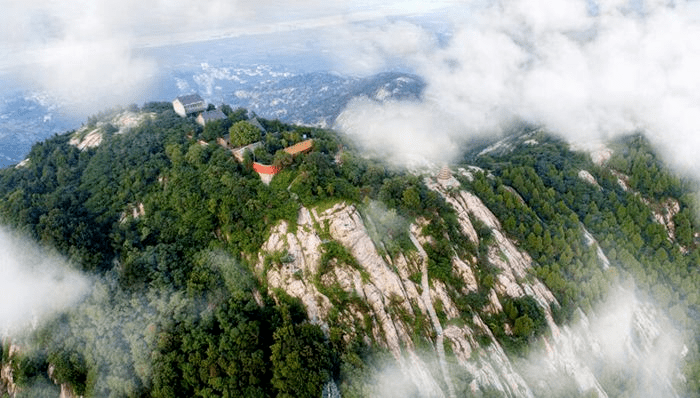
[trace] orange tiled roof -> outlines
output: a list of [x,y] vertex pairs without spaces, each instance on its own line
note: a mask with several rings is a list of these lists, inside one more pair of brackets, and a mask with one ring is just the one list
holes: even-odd
[[310,139],[303,141],[291,146],[284,149],[286,152],[292,155],[309,151],[312,148],[313,144],[313,139]]
[[253,165],[253,170],[261,174],[269,174],[273,175],[278,173],[280,171],[277,167],[270,165],[265,165],[260,163],[254,162]]

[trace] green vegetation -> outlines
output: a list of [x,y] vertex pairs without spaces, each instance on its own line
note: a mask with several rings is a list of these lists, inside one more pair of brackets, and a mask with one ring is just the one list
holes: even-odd
[[[56,390],[47,375],[48,363],[54,366],[53,379],[86,396],[164,397],[169,396],[319,396],[325,382],[335,380],[345,396],[366,396],[368,387],[357,380],[375,372],[384,353],[367,343],[376,324],[364,299],[343,290],[331,272],[338,264],[360,272],[364,280],[370,279],[349,250],[331,239],[326,226],[317,226],[324,238],[319,273],[307,276],[333,303],[326,331],[309,322],[301,303],[278,290],[269,294],[252,268],[272,226],[285,219],[294,231],[300,206],[324,208],[342,201],[357,205],[379,253],[387,258],[418,256],[409,235],[408,225],[419,224],[426,239],[429,281],[441,281],[461,315],[448,321],[444,302],[435,301],[442,323],[469,324],[478,313],[510,354],[525,355],[531,343],[546,331],[545,312],[534,299],[499,297],[504,310],[496,314],[484,313],[499,270],[488,261],[494,233],[480,221],[471,219],[480,240],[474,243],[461,232],[457,214],[437,192],[428,189],[421,178],[360,155],[344,137],[334,132],[259,119],[267,134],[250,124],[246,110],[222,108],[228,119],[198,126],[193,119],[176,116],[169,103],[149,103],[140,110],[156,114],[138,127],[122,133],[107,124],[114,113],[93,116],[88,124],[105,126],[102,145],[82,151],[68,144],[72,131],[33,146],[27,166],[0,170],[0,221],[63,254],[74,266],[94,276],[95,290],[76,308],[51,320],[32,336],[32,349],[11,359],[3,346],[0,362],[14,362],[18,383]],[[478,195],[501,222],[504,230],[535,260],[534,274],[552,290],[561,305],[550,308],[558,324],[572,319],[577,308],[587,311],[606,297],[611,282],[633,279],[690,335],[700,308],[700,246],[695,236],[698,226],[695,186],[668,173],[644,139],[636,135],[616,142],[614,155],[605,167],[593,164],[586,155],[570,151],[565,143],[540,133],[533,134],[539,145],[519,145],[509,154],[480,156],[468,160],[486,170],[461,179],[463,186]],[[431,342],[430,321],[412,304],[391,296],[387,311],[408,326],[417,346]],[[263,144],[240,163],[215,140],[228,132],[233,146],[259,141]],[[469,291],[453,266],[453,256],[476,263],[477,291]],[[693,341],[687,363],[688,391],[700,391],[699,344]],[[284,168],[267,186],[252,169],[252,159]],[[293,157],[281,150],[306,138],[314,138],[314,150]],[[293,260],[287,252],[265,253],[264,272]],[[651,212],[662,214],[677,203],[679,211],[670,217],[676,227],[672,236]],[[588,230],[612,264],[605,271],[595,245],[585,237]],[[599,185],[590,184],[579,177],[580,170],[590,171]],[[615,392],[621,378],[613,374],[604,386]],[[364,314],[364,319],[348,326],[350,310]],[[410,270],[410,279],[420,286],[421,270]],[[476,334],[477,340],[490,345],[490,337]],[[631,190],[623,190],[617,178],[624,179]]]
[[[21,354],[21,380],[28,385],[45,376],[48,362],[55,366],[54,379],[87,396],[232,396],[286,396],[302,390],[315,396],[327,379],[343,380],[341,358],[363,350],[343,337],[353,332],[331,321],[333,341],[305,319],[303,308],[297,303],[273,302],[260,288],[249,263],[255,258],[271,226],[284,219],[294,225],[300,205],[384,200],[397,217],[408,220],[418,216],[439,220],[451,210],[416,177],[359,156],[341,136],[325,130],[291,126],[275,121],[259,120],[267,131],[256,158],[260,161],[305,138],[314,138],[314,151],[290,158],[279,155],[274,159],[286,167],[269,185],[263,184],[248,162],[238,163],[229,152],[214,142],[229,125],[233,136],[254,129],[257,135],[241,138],[246,144],[259,138],[260,131],[245,121],[246,111],[225,109],[229,119],[199,127],[192,118],[177,117],[168,103],[148,103],[141,110],[156,113],[137,128],[117,134],[115,129],[105,129],[101,146],[81,151],[68,144],[73,131],[34,145],[28,166],[0,170],[0,221],[42,243],[54,247],[76,267],[97,277],[94,293],[77,308],[47,323],[37,335],[36,350]],[[344,247],[330,242],[324,246],[324,265],[339,261],[358,268],[356,262]],[[407,243],[407,222],[401,222],[385,240],[391,253],[398,253],[395,241]],[[334,298],[367,313],[364,301],[353,295],[336,294]],[[113,111],[90,119],[95,125],[115,116]],[[358,328],[368,334],[373,320],[367,318]],[[456,230],[449,222],[435,221],[444,228]],[[335,154],[344,147],[338,162]],[[326,287],[330,295],[338,288]]]
[[[501,301],[503,305],[503,312],[486,317],[485,321],[494,334],[505,346],[508,349],[521,354],[525,353],[530,343],[534,342],[534,337],[543,333],[546,329],[546,322],[543,310],[531,296],[525,296],[517,299],[503,298]],[[510,328],[510,333],[506,332],[506,327]]]
[[231,126],[229,130],[230,138],[230,142],[232,146],[237,147],[247,145],[260,140],[261,136],[261,131],[256,127],[246,121],[238,121]]
[[[700,284],[700,247],[693,234],[698,228],[697,219],[696,184],[672,175],[655,155],[647,141],[641,136],[636,135],[613,142],[614,155],[604,166],[593,164],[586,154],[570,151],[565,143],[537,132],[532,137],[539,145],[521,145],[508,154],[476,157],[473,161],[491,173],[475,173],[473,182],[464,181],[500,219],[504,228],[537,262],[535,273],[554,293],[563,308],[554,312],[560,322],[571,318],[577,306],[589,312],[593,305],[606,297],[611,282],[633,280],[638,288],[649,296],[668,313],[689,340],[694,337],[700,303],[697,288]],[[699,341],[693,341],[686,371],[689,391],[700,391]],[[669,204],[678,203],[679,211],[672,219],[676,227],[675,235],[670,235],[665,226],[657,222],[653,213],[668,214]],[[606,270],[593,245],[584,236],[584,228],[591,233],[611,263],[610,269]],[[580,170],[587,170],[594,176],[598,185],[585,182],[579,175]],[[629,190],[625,190],[618,180],[626,181]]]

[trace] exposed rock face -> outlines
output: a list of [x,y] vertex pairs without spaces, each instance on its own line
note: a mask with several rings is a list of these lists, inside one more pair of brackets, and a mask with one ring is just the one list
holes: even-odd
[[125,111],[114,116],[109,122],[100,121],[91,129],[86,125],[75,132],[69,142],[69,144],[77,147],[78,149],[83,150],[99,146],[103,140],[106,126],[110,124],[117,129],[119,134],[125,133],[131,129],[136,127],[148,119],[153,119],[157,115],[154,113],[138,113],[129,111]]
[[617,179],[618,184],[625,192],[629,190],[629,176],[626,175],[616,171],[612,169],[610,169],[611,173],[618,178]]
[[[0,396],[5,397],[6,395],[10,397],[15,397],[18,391],[18,388],[14,381],[12,362],[12,358],[0,367]],[[19,351],[19,347],[11,343],[9,343],[8,353],[8,357],[11,358]],[[8,342],[3,342],[7,344]]]
[[[294,231],[285,221],[276,226],[262,248],[255,268],[273,291],[280,289],[303,302],[311,320],[326,329],[341,325],[348,340],[354,333],[366,337],[365,342],[386,348],[392,353],[401,372],[426,397],[452,397],[494,390],[510,397],[532,397],[546,390],[528,383],[537,383],[538,378],[528,375],[528,366],[513,363],[500,345],[490,327],[481,316],[503,312],[502,299],[528,296],[534,299],[543,311],[549,330],[540,340],[546,349],[540,360],[541,370],[554,376],[563,374],[572,379],[580,392],[597,392],[600,397],[607,396],[589,364],[578,359],[582,350],[600,351],[601,339],[595,337],[583,314],[584,327],[559,327],[554,323],[551,308],[559,305],[551,292],[532,272],[533,262],[502,230],[500,222],[478,197],[459,188],[458,182],[446,184],[441,180],[427,178],[426,184],[441,195],[456,211],[462,235],[477,246],[481,240],[471,220],[478,220],[490,229],[492,239],[487,252],[488,262],[498,270],[492,287],[485,291],[487,300],[478,313],[463,314],[451,297],[449,287],[442,281],[429,278],[427,253],[422,248],[433,239],[420,233],[426,221],[419,219],[407,231],[415,249],[388,256],[381,244],[377,247],[367,229],[374,230],[379,220],[351,205],[342,202],[326,210],[301,208]],[[477,258],[460,258],[452,253],[453,274],[463,279],[462,294],[484,291],[485,287],[479,285]],[[432,344],[436,360],[432,366],[416,352],[414,337],[418,334]],[[655,329],[642,321],[632,324],[641,341],[655,341]],[[323,258],[330,244],[340,245],[350,258]],[[602,268],[607,268],[607,258],[600,252]],[[444,347],[450,347],[452,354],[448,362]],[[590,235],[589,244],[598,244]],[[464,385],[465,374],[469,382]]]
[[139,219],[141,217],[145,216],[145,208],[143,203],[139,203],[137,204],[128,206],[128,210],[122,213],[120,216],[119,222],[122,223],[126,222],[130,217],[135,220]]
[[589,231],[582,225],[581,226],[584,233],[584,237],[586,240],[588,246],[595,245],[596,249],[596,253],[599,260],[604,270],[609,269],[610,265],[610,261],[604,253],[597,241]]
[[82,398],[82,396],[75,394],[71,387],[66,384],[61,384],[60,387],[60,393],[59,398]]
[[[301,209],[295,230],[291,230],[285,221],[276,226],[262,248],[256,268],[271,289],[281,289],[291,296],[299,298],[305,305],[311,320],[327,328],[331,311],[337,312],[336,320],[358,333],[370,335],[374,343],[389,349],[407,375],[416,380],[425,379],[419,388],[427,388],[425,396],[458,396],[450,376],[456,372],[445,361],[445,345],[451,347],[460,367],[459,373],[467,372],[473,378],[468,387],[475,392],[485,388],[494,388],[510,396],[532,396],[530,389],[514,368],[486,324],[475,314],[465,322],[442,281],[428,279],[427,256],[422,247],[430,238],[421,235],[420,219],[410,229],[410,238],[417,249],[390,257],[381,254],[370,237],[363,217],[355,206],[339,203],[327,210]],[[494,240],[488,256],[492,264],[500,270],[494,288],[489,293],[489,312],[496,313],[503,309],[498,297],[532,296],[543,308],[550,324],[554,324],[548,306],[556,302],[550,291],[537,280],[528,276],[532,261],[527,254],[520,251],[500,230],[500,223],[477,197],[467,192],[454,189],[456,181],[452,185],[429,181],[431,188],[441,193],[457,212],[461,229],[465,237],[478,245],[479,237],[469,217],[475,217],[491,228]],[[415,355],[413,337],[416,332],[426,337],[433,343],[442,377],[435,381],[421,359]],[[480,290],[475,271],[477,259],[459,257],[453,253],[452,263],[454,270],[464,281],[464,294]],[[327,264],[320,264],[328,242],[335,242],[345,248],[354,260],[353,264],[334,259]],[[340,305],[333,290],[354,298]],[[491,343],[484,348],[475,336],[485,336]],[[275,257],[284,259],[276,263],[269,263],[265,257]],[[421,325],[414,325],[418,316],[427,321]]]
[[101,144],[103,137],[103,132],[101,128],[96,128],[83,135],[80,131],[76,132],[76,135],[69,140],[69,144],[77,147],[78,149],[83,150],[99,146]]
[[669,198],[660,204],[660,209],[654,211],[654,216],[655,220],[661,224],[666,228],[668,236],[671,241],[675,240],[675,224],[673,220],[676,214],[680,213],[680,204],[676,199]]
[[119,134],[123,133],[131,129],[139,126],[140,124],[149,119],[154,119],[157,115],[154,113],[141,113],[126,111],[119,114],[113,118],[111,122],[115,127],[119,128]]
[[17,169],[28,166],[30,163],[30,159],[27,158],[18,163],[15,167]]
[[59,398],[82,398],[81,395],[76,394],[71,386],[65,383],[59,384],[57,381],[54,377],[54,365],[50,364],[48,368],[48,374],[50,379],[56,384],[60,385],[60,391]]
[[0,368],[0,396],[6,396],[14,397],[17,391],[16,385],[14,384],[12,368],[11,364],[8,363]]
[[598,188],[601,189],[595,178],[591,173],[586,170],[580,170],[577,176],[592,185],[593,185]]

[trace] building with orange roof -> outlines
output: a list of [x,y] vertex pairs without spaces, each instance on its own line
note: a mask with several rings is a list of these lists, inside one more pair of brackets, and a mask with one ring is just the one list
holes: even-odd
[[[281,168],[256,162],[253,162],[253,170],[258,173],[265,184],[269,184],[274,176],[281,171]],[[297,154],[309,152],[313,147],[313,139],[309,139],[286,148],[283,150],[293,156],[297,155]],[[263,144],[259,142],[245,147],[239,148],[240,152],[238,155],[235,149],[232,151],[238,160],[242,162],[243,160],[243,150],[248,149],[253,150],[258,146]]]
[[284,149],[284,151],[292,155],[292,156],[296,155],[300,153],[304,153],[308,152],[312,149],[313,145],[313,139],[307,139],[309,140],[302,141],[296,144],[291,146]]
[[267,165],[257,162],[253,162],[253,170],[257,172],[260,176],[264,184],[269,184],[272,179],[280,170],[279,168],[272,165]]

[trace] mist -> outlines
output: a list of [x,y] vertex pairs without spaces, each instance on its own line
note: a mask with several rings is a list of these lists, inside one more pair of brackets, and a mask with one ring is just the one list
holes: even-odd
[[89,3],[73,0],[58,3],[46,0],[4,3],[0,22],[0,73],[8,74],[28,89],[47,93],[69,113],[85,116],[110,107],[154,100],[160,90],[167,61],[144,49],[200,42],[204,48],[209,40],[250,36],[273,33],[286,34],[303,29],[342,25],[354,21],[381,18],[387,15],[409,15],[438,7],[443,1],[384,2],[369,0],[355,4],[339,1],[302,0],[288,4],[270,0],[252,2],[221,0],[205,0],[194,3],[180,0],[165,2],[153,0],[112,0]]
[[527,359],[515,364],[538,396],[567,396],[566,391],[577,391],[582,394],[597,391],[599,396],[603,392],[609,396],[652,397],[678,397],[677,386],[685,384],[681,370],[688,350],[680,333],[669,319],[651,302],[638,296],[633,289],[617,286],[605,301],[599,304],[588,316],[580,313],[577,321],[554,332],[552,336],[545,338],[545,347],[531,352]]
[[[618,286],[604,302],[598,304],[591,314],[580,313],[577,321],[552,331],[531,344],[528,356],[514,359],[512,370],[523,377],[529,391],[519,391],[524,396],[551,397],[593,396],[648,398],[670,398],[678,396],[677,386],[684,384],[682,369],[687,349],[680,334],[654,304],[638,297],[632,289]],[[362,396],[381,397],[432,397],[449,396],[437,363],[437,357],[434,351],[419,350],[400,359],[378,356],[372,359],[364,375],[345,381],[350,391],[361,391]],[[503,385],[491,384],[485,373],[505,371],[499,358],[492,356],[497,350],[482,347],[468,371],[452,354],[448,358],[448,370],[457,396],[507,395]]]
[[70,267],[67,262],[58,255],[36,245],[12,232],[0,227],[0,251],[3,255],[0,265],[0,337],[15,336],[28,331],[50,316],[68,309],[82,299],[90,291],[90,280]]
[[[402,143],[389,146],[401,149],[404,145],[422,149],[425,135],[429,135],[441,146],[458,138],[462,143],[476,136],[498,135],[515,120],[538,125],[575,143],[598,141],[641,131],[664,153],[667,160],[680,171],[700,174],[700,161],[694,150],[700,143],[700,41],[700,6],[697,2],[557,0],[553,1],[518,0],[514,1],[473,2],[453,7],[442,15],[450,29],[445,38],[416,22],[397,22],[378,28],[351,25],[352,33],[337,34],[340,59],[355,58],[359,61],[348,65],[348,71],[369,74],[393,64],[397,56],[427,82],[422,104],[373,101],[353,102],[340,119],[339,127],[372,148],[387,146],[377,135],[397,137]],[[386,122],[388,114],[401,115],[403,128],[399,134],[393,122]],[[438,126],[426,134],[423,127],[435,125],[436,120],[450,122],[448,127]],[[428,145],[424,154],[427,159],[436,160],[434,146]],[[351,36],[357,37],[353,43],[344,39]]]

